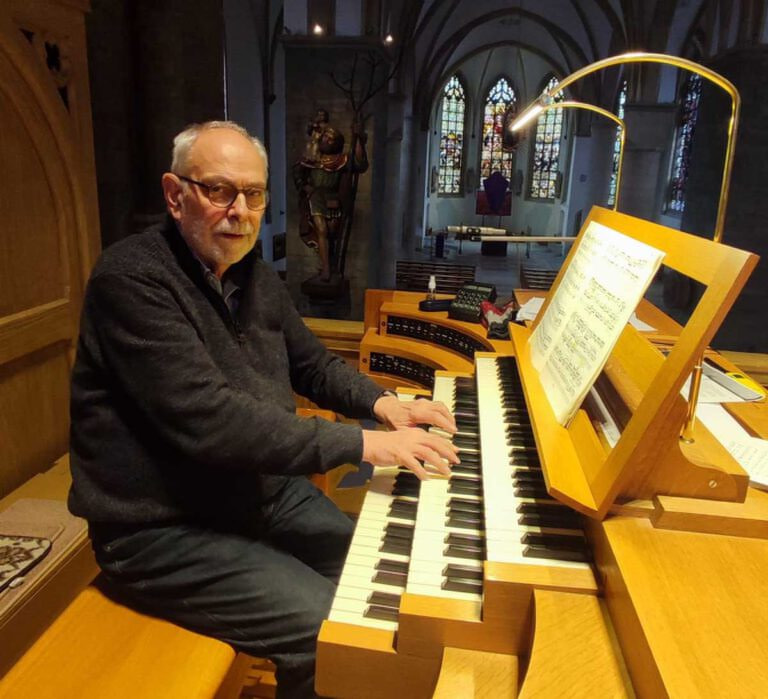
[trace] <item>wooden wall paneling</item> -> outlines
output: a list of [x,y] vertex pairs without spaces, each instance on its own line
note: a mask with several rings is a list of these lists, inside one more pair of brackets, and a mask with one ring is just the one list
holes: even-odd
[[[78,220],[77,241],[80,260],[80,279],[85,282],[101,250],[96,184],[96,176],[85,25],[85,12],[90,11],[90,0],[5,0],[15,34],[23,37],[32,32],[32,38],[22,42],[30,45],[37,58],[35,62],[27,58],[19,63],[37,89],[36,94],[47,114],[58,144],[66,156],[66,164],[70,170],[74,204]],[[46,44],[53,50],[53,66],[49,68]],[[66,104],[61,96],[66,92]]]
[[6,0],[0,8],[0,149],[5,167],[0,191],[0,427],[0,497],[52,464],[68,447],[69,379],[85,282],[100,247],[99,238],[83,12],[89,6],[81,0]]

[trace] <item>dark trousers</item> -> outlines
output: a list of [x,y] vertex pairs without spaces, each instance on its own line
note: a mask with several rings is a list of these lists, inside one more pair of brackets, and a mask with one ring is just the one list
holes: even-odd
[[320,623],[327,617],[353,530],[352,522],[307,479],[293,478],[278,496],[253,515],[254,525],[235,532],[213,527],[182,523],[138,529],[91,525],[91,533],[96,558],[110,587],[130,606],[202,634],[220,639],[249,654],[270,659],[277,665],[278,697],[285,699],[315,697],[314,686],[315,650]]

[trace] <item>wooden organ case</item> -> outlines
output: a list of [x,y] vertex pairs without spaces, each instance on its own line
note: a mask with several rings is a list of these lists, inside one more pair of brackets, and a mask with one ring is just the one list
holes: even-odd
[[[100,249],[99,226],[86,49],[85,15],[90,5],[89,0],[4,0],[0,5],[0,145],[3,165],[3,184],[0,188],[0,479],[1,511],[22,498],[59,505],[66,495],[69,477],[65,455],[68,449],[70,375],[77,339],[78,323],[86,281]],[[0,675],[7,670],[97,572],[84,525],[63,550],[58,540],[46,562],[51,564],[47,572],[17,589],[5,589],[0,600]]]
[[[557,423],[531,362],[527,342],[531,329],[512,324],[510,343],[485,340],[480,325],[453,323],[442,314],[419,314],[414,300],[393,291],[368,300],[381,311],[367,314],[368,328],[361,347],[361,368],[385,385],[426,386],[462,415],[464,387],[476,383],[480,456],[476,498],[462,496],[461,483],[471,480],[455,471],[450,480],[432,479],[408,491],[396,470],[376,469],[362,512],[333,607],[319,634],[317,688],[322,695],[338,697],[561,696],[759,696],[768,686],[768,607],[760,591],[768,569],[768,494],[749,488],[747,474],[698,420],[690,444],[679,440],[688,404],[679,392],[758,261],[755,255],[595,206],[583,228],[596,221],[666,252],[664,264],[698,281],[705,291],[667,356],[632,326],[625,327],[596,386],[620,424],[618,440],[611,447],[590,412],[582,408],[566,428]],[[565,562],[549,560],[549,553],[525,558],[537,545],[537,527],[518,528],[514,522],[529,498],[557,515],[531,520],[560,540]],[[450,523],[454,500],[481,517],[482,544],[449,545],[464,536]],[[519,391],[528,436],[512,423],[517,408],[498,409],[495,391]],[[736,415],[753,435],[768,437],[765,404]],[[582,558],[566,525],[569,515],[582,521],[588,553]],[[455,555],[474,546],[483,552],[466,566]],[[497,379],[499,367],[513,365],[514,377]],[[391,355],[386,364],[372,362],[373,352]],[[510,480],[517,478],[514,490],[524,495],[515,508]],[[438,510],[428,521],[426,508]]]

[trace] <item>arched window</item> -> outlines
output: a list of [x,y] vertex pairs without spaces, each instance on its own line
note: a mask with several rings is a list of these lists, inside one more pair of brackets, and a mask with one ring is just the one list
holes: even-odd
[[509,107],[516,108],[517,98],[514,90],[506,78],[501,77],[491,88],[485,101],[482,132],[482,142],[480,176],[480,183],[493,172],[498,171],[511,181],[514,153],[502,151],[502,131],[504,114]]
[[443,91],[441,106],[441,118],[438,190],[438,194],[460,194],[463,157],[463,143],[465,119],[465,108],[466,104],[465,91],[457,75],[450,78]]
[[[560,145],[563,122],[563,109],[549,109],[542,114],[537,121],[531,166],[529,197],[533,199],[554,199],[557,193],[556,187],[559,165]],[[555,76],[551,76],[541,93],[547,92],[556,86],[559,81]],[[565,98],[563,92],[559,91],[554,97],[554,101],[561,101]]]
[[698,112],[701,94],[702,78],[697,74],[690,74],[685,83],[682,92],[682,105],[676,135],[672,163],[670,188],[669,209],[674,212],[683,213],[685,205],[685,189],[688,176],[692,143]]
[[[614,206],[616,199],[616,191],[620,151],[621,147],[621,127],[617,125],[613,151],[613,155],[612,170],[607,201],[607,206]],[[628,84],[627,79],[623,80],[618,94],[616,110],[616,114],[619,119],[624,119],[624,109],[627,97]]]

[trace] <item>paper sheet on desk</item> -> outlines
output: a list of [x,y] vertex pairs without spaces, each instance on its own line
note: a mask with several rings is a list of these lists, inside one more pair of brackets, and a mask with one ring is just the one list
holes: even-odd
[[751,484],[764,489],[768,489],[768,440],[760,439],[749,435],[744,429],[722,406],[712,404],[697,406],[697,417],[723,445],[749,475]]
[[516,318],[519,321],[530,321],[535,320],[544,302],[544,297],[533,297],[522,305],[518,311]]

